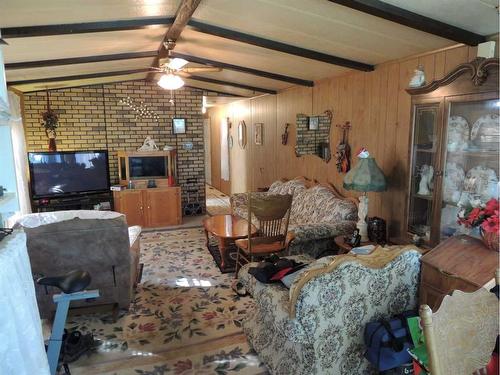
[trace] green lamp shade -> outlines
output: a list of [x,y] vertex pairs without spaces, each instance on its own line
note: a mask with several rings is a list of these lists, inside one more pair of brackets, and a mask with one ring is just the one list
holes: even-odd
[[348,190],[352,190],[364,192],[375,192],[384,191],[386,188],[386,183],[385,176],[376,163],[375,159],[371,157],[366,158],[359,158],[357,163],[345,176],[343,182],[343,187]]

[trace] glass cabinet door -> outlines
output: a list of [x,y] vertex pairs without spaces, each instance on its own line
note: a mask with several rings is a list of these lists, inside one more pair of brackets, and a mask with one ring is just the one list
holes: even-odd
[[439,103],[433,104],[417,104],[414,108],[413,141],[411,149],[412,153],[411,158],[411,174],[408,223],[408,232],[423,237],[426,241],[430,241],[433,215],[434,189],[434,172],[436,168],[436,158],[438,154],[438,127]]
[[500,103],[497,97],[491,99],[477,100],[478,96],[465,98],[451,98],[447,103],[447,120],[446,133],[444,137],[444,158],[443,168],[444,174],[442,190],[440,220],[440,236],[441,240],[456,234],[464,233],[475,236],[479,235],[478,230],[473,231],[457,224],[457,215],[461,207],[469,206],[476,207],[483,205],[492,197],[498,198],[499,190],[499,152],[500,132],[499,115]]

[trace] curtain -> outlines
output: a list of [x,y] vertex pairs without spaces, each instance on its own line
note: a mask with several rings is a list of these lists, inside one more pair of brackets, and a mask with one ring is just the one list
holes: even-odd
[[16,174],[17,191],[19,200],[20,211],[20,215],[31,213],[31,208],[28,184],[28,170],[27,153],[26,149],[24,129],[22,121],[20,100],[19,96],[9,90],[8,95],[10,111],[10,116],[9,123],[11,130],[14,159]]
[[49,375],[48,363],[43,340],[40,317],[36,300],[31,268],[26,246],[26,235],[21,231],[16,231],[11,235],[5,238],[0,243],[0,374],[36,375]]

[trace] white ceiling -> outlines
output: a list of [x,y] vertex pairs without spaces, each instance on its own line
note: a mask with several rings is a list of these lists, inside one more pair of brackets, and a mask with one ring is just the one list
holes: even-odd
[[381,0],[384,2],[433,19],[483,35],[491,35],[499,32],[499,14],[496,8],[499,4],[498,0],[410,0]]
[[[456,42],[404,26],[323,0],[202,0],[192,18],[197,21],[304,48],[369,64],[378,64],[391,60],[456,44]],[[0,27],[14,27],[136,19],[150,17],[173,17],[181,0],[88,0],[84,2],[77,0],[1,0]],[[13,63],[53,59],[104,55],[158,50],[167,30],[166,26],[134,30],[6,39],[10,45],[3,47],[5,63]],[[202,33],[188,26],[178,39],[175,52],[307,80],[317,80],[345,73],[347,68]],[[498,12],[492,7],[495,0],[383,0],[388,3],[484,35],[498,33]],[[7,71],[7,81],[14,81],[116,71],[150,67],[154,58],[135,59],[12,70]],[[219,80],[279,91],[293,84],[226,69],[221,72],[204,73],[199,75]],[[262,92],[190,80],[187,85],[245,96],[253,96]],[[21,90],[34,90],[39,84],[14,86]],[[109,82],[113,77],[93,78],[92,82]],[[59,85],[80,84],[82,80],[57,83]],[[146,73],[124,76],[144,78]]]

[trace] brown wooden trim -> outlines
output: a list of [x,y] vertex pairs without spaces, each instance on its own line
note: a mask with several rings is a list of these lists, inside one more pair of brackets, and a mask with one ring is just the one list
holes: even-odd
[[67,76],[54,77],[33,79],[28,80],[12,81],[8,81],[7,84],[8,86],[12,86],[37,83],[66,81],[97,78],[114,76],[127,75],[139,73],[145,73],[150,71],[150,68],[141,68],[138,69],[119,71],[104,72],[98,73],[86,74]]
[[379,0],[328,0],[331,2],[384,19],[418,30],[461,43],[473,46],[486,41],[486,37],[452,25],[421,15]]
[[103,55],[92,56],[76,57],[56,59],[33,61],[10,63],[5,63],[5,70],[11,70],[24,69],[41,67],[52,66],[56,66],[77,64],[90,63],[123,60],[152,57],[156,57],[158,55],[158,51],[146,51],[142,52],[138,52]]
[[196,31],[203,33],[244,43],[276,51],[306,58],[361,71],[373,71],[375,66],[368,64],[320,52],[303,48],[268,39],[263,38],[248,34],[208,24],[199,21],[191,20],[187,24]]
[[171,51],[171,57],[175,57],[182,58],[191,62],[235,71],[239,72],[246,73],[257,76],[290,83],[303,86],[310,87],[314,87],[314,82],[309,80],[305,80],[293,77],[283,75],[255,69],[212,60],[208,59],[180,53],[175,52]]
[[435,80],[428,84],[418,88],[407,88],[406,91],[411,95],[420,95],[429,93],[443,86],[448,85],[465,73],[469,73],[474,85],[479,86],[485,82],[488,76],[488,70],[494,68],[499,68],[499,58],[490,58],[486,59],[482,58],[478,58],[470,62],[462,64],[458,66],[444,77],[440,79]]
[[1,28],[2,37],[6,39],[12,38],[33,37],[72,34],[117,31],[144,29],[156,26],[163,26],[171,24],[175,19],[172,17],[147,17],[149,18],[122,20],[107,21],[69,24],[43,25],[33,26],[11,27]]
[[[172,24],[167,31],[158,50],[158,56],[155,57],[152,67],[157,67],[160,59],[168,56],[168,51],[174,48],[176,42],[198,6],[202,0],[181,0],[181,1],[177,10],[175,18]],[[147,79],[153,79],[155,73],[149,73]],[[168,50],[165,46],[166,42],[169,45]]]

